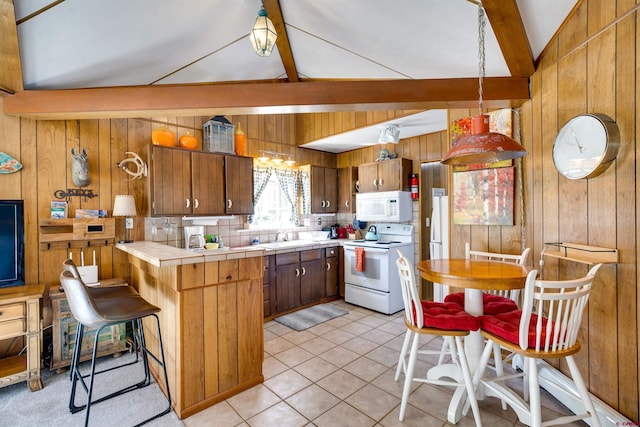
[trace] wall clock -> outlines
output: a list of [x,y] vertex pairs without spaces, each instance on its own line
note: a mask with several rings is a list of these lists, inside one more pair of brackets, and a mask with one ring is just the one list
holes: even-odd
[[606,170],[616,157],[618,152],[620,136],[618,127],[614,120],[604,114],[583,114],[570,119],[562,128],[556,137],[553,147],[553,161],[558,172],[567,178],[572,179],[593,178]]

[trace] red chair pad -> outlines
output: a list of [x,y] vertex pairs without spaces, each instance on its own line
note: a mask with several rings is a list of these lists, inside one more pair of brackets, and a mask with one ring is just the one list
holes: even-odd
[[[486,315],[495,315],[512,311],[518,310],[517,304],[509,298],[487,293],[483,293],[483,313]],[[444,301],[447,302],[455,303],[464,308],[464,299],[465,297],[464,292],[459,292],[455,293],[451,293],[445,297]]]
[[[423,312],[423,319],[424,327],[436,328],[446,330],[474,331],[480,329],[480,322],[478,318],[467,313],[458,305],[454,303],[443,303],[428,301],[421,301]],[[413,315],[414,319],[416,314],[414,309]]]
[[[479,317],[482,329],[515,344],[519,344],[519,328],[520,320],[522,313],[521,309],[509,312],[492,315],[484,315]],[[529,325],[528,338],[528,344],[529,348],[535,348],[536,344],[536,324],[538,320],[538,315],[532,314]],[[543,329],[541,335],[541,346],[543,346],[546,338],[546,330],[548,319],[543,317],[542,320]]]

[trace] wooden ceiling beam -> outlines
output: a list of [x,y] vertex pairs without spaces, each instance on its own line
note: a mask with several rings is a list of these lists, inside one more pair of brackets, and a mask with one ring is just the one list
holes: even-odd
[[13,1],[9,0],[0,0],[0,93],[15,93],[23,90],[23,83],[21,66],[19,52],[17,32]]
[[281,9],[279,0],[264,0],[263,4],[273,24],[277,34],[276,45],[289,82],[298,82],[299,80],[298,74],[288,37],[284,20]]
[[[151,117],[163,115],[197,115],[210,116],[220,114],[283,114],[316,112],[450,108],[474,108],[478,106],[478,79],[474,78],[459,79],[348,81],[303,81],[296,83],[268,82],[246,84],[182,85],[145,86],[57,90],[44,90],[24,91],[5,96],[4,105],[5,114],[38,119],[73,119]],[[530,97],[528,79],[521,77],[504,77],[500,78],[485,78],[483,84],[483,101],[486,108],[518,107]]]
[[517,5],[516,0],[483,0],[482,3],[489,21],[494,32],[508,67],[512,76],[530,77],[535,71],[535,65],[527,35]]

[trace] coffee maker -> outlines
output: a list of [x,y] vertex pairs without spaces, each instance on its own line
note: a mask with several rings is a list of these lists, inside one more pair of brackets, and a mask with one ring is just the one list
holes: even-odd
[[204,226],[184,226],[185,244],[185,249],[203,249],[205,245],[204,232]]

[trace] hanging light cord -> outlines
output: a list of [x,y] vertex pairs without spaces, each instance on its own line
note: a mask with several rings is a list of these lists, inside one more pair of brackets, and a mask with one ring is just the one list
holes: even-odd
[[483,114],[483,80],[485,73],[485,32],[486,22],[484,9],[480,3],[478,9],[478,40],[479,78],[479,86],[478,90],[479,94],[479,114]]

